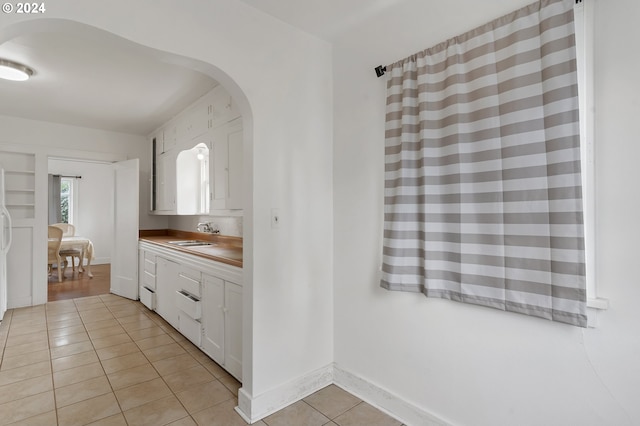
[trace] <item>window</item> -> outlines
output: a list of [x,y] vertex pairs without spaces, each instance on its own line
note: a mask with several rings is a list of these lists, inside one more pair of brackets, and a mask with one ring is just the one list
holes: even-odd
[[74,224],[77,219],[77,207],[78,203],[77,190],[77,178],[73,177],[60,177],[60,215],[61,213],[60,222]]
[[580,109],[581,154],[585,234],[586,277],[587,287],[588,307],[600,309],[607,309],[607,300],[597,298],[597,292],[595,274],[595,259],[596,255],[595,236],[595,208],[594,131],[594,66],[593,48],[594,44],[594,30],[593,0],[579,0],[574,8],[576,32],[576,40]]
[[584,236],[580,113],[572,0],[555,0],[534,3],[481,27],[392,64],[388,78],[385,157],[385,233],[382,286],[390,290],[409,291],[546,318],[583,327],[587,326],[585,243]]

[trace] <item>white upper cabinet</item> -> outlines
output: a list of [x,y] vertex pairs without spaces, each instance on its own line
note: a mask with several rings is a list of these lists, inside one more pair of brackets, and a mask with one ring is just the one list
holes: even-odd
[[176,212],[176,199],[177,195],[176,186],[176,152],[167,152],[157,156],[156,163],[156,171],[157,175],[156,180],[156,210],[159,212],[165,212],[165,214],[171,214]]
[[208,100],[209,95],[205,95],[197,104],[186,112],[185,119],[183,123],[183,134],[181,139],[184,141],[189,141],[205,133],[208,129],[209,112],[211,108],[210,103]]
[[212,137],[213,149],[213,159],[211,169],[212,192],[211,201],[211,209],[242,209],[243,155],[243,134],[241,117],[214,129]]
[[240,117],[240,113],[231,97],[222,86],[217,86],[206,96],[208,108],[208,116],[209,120],[208,125],[208,129],[212,129],[237,118]]
[[178,142],[178,122],[174,122],[165,127],[163,134],[163,138],[162,153],[170,151],[177,146]]
[[[155,214],[205,214],[213,210],[242,209],[242,175],[243,171],[242,122],[238,111],[231,97],[222,86],[217,86],[149,137],[151,141],[155,140],[156,146],[153,167],[155,171],[151,180],[152,192],[151,208]],[[201,147],[199,152],[208,150],[207,161],[190,161],[197,156],[193,148],[197,146]]]

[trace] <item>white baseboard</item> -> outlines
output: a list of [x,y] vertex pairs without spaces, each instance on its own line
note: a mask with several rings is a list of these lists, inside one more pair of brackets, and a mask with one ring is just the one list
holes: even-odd
[[242,387],[238,393],[238,406],[236,410],[243,419],[251,424],[256,422],[274,413],[287,406],[300,400],[333,383],[333,363],[324,367],[297,378],[282,385],[256,396],[249,395]]
[[33,306],[37,305],[33,303],[33,300],[31,296],[24,296],[26,297],[22,297],[14,299],[8,299],[7,302],[8,309],[13,309],[32,306]]
[[252,424],[302,399],[331,384],[335,384],[373,406],[405,424],[411,426],[452,426],[450,423],[404,400],[398,396],[348,371],[341,368],[335,364],[331,364],[254,397],[241,388],[238,393],[238,407],[234,408],[247,423]]
[[[109,257],[97,257],[91,261],[91,265],[107,264],[111,263],[111,258]],[[85,259],[84,265],[86,266],[87,262]]]
[[450,423],[406,401],[394,394],[336,365],[334,365],[333,372],[333,376],[334,384],[340,387],[396,419],[407,425],[424,426],[450,426]]

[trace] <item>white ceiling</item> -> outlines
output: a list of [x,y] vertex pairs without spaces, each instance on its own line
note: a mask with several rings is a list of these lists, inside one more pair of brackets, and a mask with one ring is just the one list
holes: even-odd
[[328,41],[332,41],[343,33],[356,26],[363,21],[382,12],[386,9],[407,0],[240,0],[251,6],[277,18],[289,24]]
[[198,72],[162,61],[154,52],[97,30],[91,37],[79,37],[68,34],[45,32],[26,35],[15,38],[0,45],[0,57],[24,64],[34,69],[35,76],[26,82],[15,82],[0,80],[0,91],[2,98],[0,105],[0,114],[25,118],[128,133],[146,135],[215,86],[216,81]]
[[[42,32],[19,36],[0,44],[0,57],[24,64],[34,69],[34,78],[22,83],[0,80],[2,99],[0,103],[0,115],[4,115],[142,135],[147,135],[217,84],[213,79],[183,66],[175,65],[176,61],[157,52],[96,29],[87,29],[84,35],[55,32]],[[305,31],[329,41],[366,19],[403,0],[240,0],[245,3]]]

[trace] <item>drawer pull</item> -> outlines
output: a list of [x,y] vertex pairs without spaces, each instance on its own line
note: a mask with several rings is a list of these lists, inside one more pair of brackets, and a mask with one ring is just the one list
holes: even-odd
[[175,292],[177,296],[176,303],[176,307],[181,311],[194,320],[200,320],[202,313],[202,309],[200,300],[195,296],[183,290]]
[[185,297],[186,297],[196,302],[199,302],[200,300],[200,299],[188,292],[183,290],[180,290],[179,293]]

